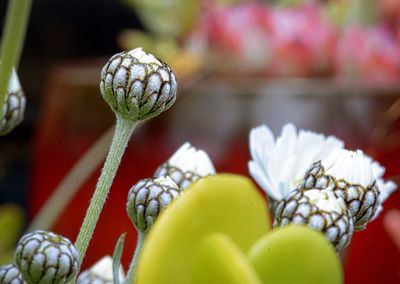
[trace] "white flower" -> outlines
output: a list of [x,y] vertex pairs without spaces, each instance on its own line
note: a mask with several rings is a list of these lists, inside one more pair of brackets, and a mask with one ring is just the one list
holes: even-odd
[[186,142],[174,153],[170,159],[159,167],[154,175],[155,177],[168,176],[179,186],[183,189],[201,177],[204,177],[210,175],[214,175],[216,172],[212,162],[207,154],[203,150],[199,150],[191,146],[190,143]]
[[250,174],[270,197],[276,201],[282,200],[288,193],[299,185],[307,170],[314,162],[325,158],[336,148],[343,148],[344,142],[333,136],[324,137],[324,135],[300,129],[298,133],[295,126],[291,124],[286,124],[283,128],[280,136],[275,140],[274,136],[269,128],[264,125],[252,129],[250,133],[250,151],[252,160],[248,163]]
[[[113,267],[112,269],[113,261],[110,256],[104,256],[90,268],[82,273],[80,275],[77,280],[76,284],[90,284],[97,283],[101,284],[110,283],[114,283],[113,278]],[[120,266],[119,271],[119,278],[122,283],[125,277],[124,272],[122,266]]]

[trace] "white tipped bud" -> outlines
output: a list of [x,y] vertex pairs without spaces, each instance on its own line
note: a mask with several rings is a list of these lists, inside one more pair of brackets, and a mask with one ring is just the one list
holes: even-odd
[[24,115],[26,105],[26,101],[24,93],[22,89],[17,75],[13,69],[6,94],[4,100],[2,115],[0,122],[0,135],[6,135],[22,122]]
[[341,198],[337,198],[333,192],[329,190],[320,190],[314,189],[303,191],[297,189],[292,192],[278,204],[275,214],[274,226],[282,226],[290,224],[303,224],[323,233],[332,244],[339,251],[345,248],[350,242],[354,229],[353,220],[350,212],[346,207],[345,203]]
[[102,68],[100,88],[103,97],[115,113],[125,119],[136,121],[148,119],[158,115],[172,106],[176,99],[177,87],[177,81],[174,73],[169,66],[152,55],[145,53],[141,48],[137,48],[129,52],[122,52],[111,57],[107,64]]
[[356,231],[364,229],[368,222],[375,216],[380,205],[380,193],[372,169],[372,160],[360,151],[352,152],[352,151],[337,149],[327,158],[319,162],[314,163],[307,172],[300,188],[303,190],[311,189],[332,190],[337,197],[343,198],[353,217]]

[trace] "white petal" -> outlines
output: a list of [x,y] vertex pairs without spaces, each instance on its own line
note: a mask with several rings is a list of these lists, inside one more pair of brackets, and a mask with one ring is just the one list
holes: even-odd
[[[104,256],[89,269],[90,273],[98,276],[104,279],[109,281],[113,281],[113,274],[112,265],[113,261],[111,257],[109,256]],[[120,280],[123,280],[125,277],[124,272],[122,266],[120,266],[119,273]]]
[[190,145],[190,143],[186,142],[176,151],[168,161],[170,165],[174,166],[180,169],[184,172],[192,172],[202,176],[212,175],[216,172],[212,162],[208,155],[203,150],[198,150]]
[[322,164],[325,169],[325,173],[334,177],[337,179],[343,179],[352,184],[358,184],[366,187],[372,184],[375,180],[372,170],[372,164],[370,159],[366,156],[359,150],[355,151],[350,151],[336,148],[327,158],[322,160]]
[[136,58],[142,63],[154,63],[161,66],[162,64],[154,55],[144,52],[142,47],[138,47],[140,48],[136,48],[128,52],[130,55]]
[[269,128],[264,125],[254,128],[250,131],[249,140],[251,159],[249,163],[249,169],[251,175],[270,197],[278,201],[283,198],[299,184],[305,173],[312,163],[328,156],[335,147],[343,147],[343,142],[335,137],[331,136],[327,138],[324,135],[315,133],[310,131],[300,130],[298,134],[296,128],[293,124],[286,124],[283,128],[280,136],[275,141],[274,136]]

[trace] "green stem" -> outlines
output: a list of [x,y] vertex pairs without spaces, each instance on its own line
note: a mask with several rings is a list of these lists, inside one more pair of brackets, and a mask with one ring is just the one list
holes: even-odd
[[142,248],[147,234],[146,233],[138,232],[138,238],[137,243],[133,257],[131,262],[129,268],[126,279],[124,283],[127,284],[132,284],[135,276],[137,266]]
[[131,121],[121,118],[117,115],[116,129],[114,135],[110,148],[94,193],[87,211],[75,244],[80,254],[80,259],[82,263],[99,218],[111,186],[120,163],[124,152],[133,131],[136,122]]
[[[0,57],[0,106],[3,106],[6,93],[12,70],[12,69],[18,65],[19,60],[26,31],[32,0],[9,0],[5,25],[3,31],[3,36],[1,44]],[[3,108],[0,107],[0,118],[2,115]]]

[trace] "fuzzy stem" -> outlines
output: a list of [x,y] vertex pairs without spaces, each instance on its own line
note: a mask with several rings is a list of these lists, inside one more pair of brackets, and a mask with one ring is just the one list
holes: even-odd
[[[3,106],[12,69],[18,65],[19,60],[25,35],[32,1],[30,0],[9,0],[5,25],[3,31],[3,35],[1,44],[0,57],[0,106]],[[0,107],[0,117],[2,117],[3,107]]]
[[94,193],[87,211],[75,244],[80,254],[80,264],[83,260],[90,241],[92,237],[98,220],[108,195],[111,186],[120,163],[124,152],[133,131],[136,122],[120,118],[117,114],[116,128],[110,148]]
[[130,264],[126,279],[124,283],[126,284],[130,283],[129,284],[133,283],[134,278],[136,273],[136,270],[140,255],[147,233],[139,232],[138,233],[138,238],[137,243],[132,260]]

